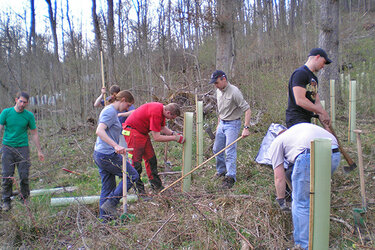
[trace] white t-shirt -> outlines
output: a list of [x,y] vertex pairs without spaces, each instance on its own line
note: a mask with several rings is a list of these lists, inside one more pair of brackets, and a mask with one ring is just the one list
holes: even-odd
[[293,163],[298,155],[306,149],[310,149],[311,141],[318,138],[324,138],[331,139],[332,146],[338,146],[337,139],[333,135],[323,128],[313,124],[309,123],[301,123],[293,126],[280,135],[275,138],[270,147],[268,152],[272,163],[273,168],[275,168],[284,162],[284,158],[286,158],[288,162]]

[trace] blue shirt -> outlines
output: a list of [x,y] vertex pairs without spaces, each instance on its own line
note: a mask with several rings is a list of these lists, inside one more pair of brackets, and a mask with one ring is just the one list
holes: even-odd
[[[119,119],[119,120],[122,125],[126,120],[128,117],[124,117],[122,116],[117,118]],[[131,105],[128,110],[129,111],[137,109],[133,106],[135,105]]]
[[[98,124],[101,123],[105,124],[107,127],[105,131],[108,136],[114,141],[118,144],[119,142],[119,137],[121,133],[122,129],[121,123],[119,122],[118,115],[117,117],[118,112],[114,107],[113,105],[107,105],[101,112],[99,118]],[[96,141],[94,150],[100,153],[105,154],[111,154],[115,152],[114,148],[110,145],[105,142],[98,136]]]

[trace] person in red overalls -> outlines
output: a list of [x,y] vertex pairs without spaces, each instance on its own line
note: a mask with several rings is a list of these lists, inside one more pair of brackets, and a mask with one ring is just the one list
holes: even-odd
[[[166,127],[166,119],[174,119],[180,115],[180,109],[177,103],[171,103],[165,106],[161,103],[155,102],[151,102],[142,105],[135,110],[128,118],[123,125],[123,134],[129,148],[135,148],[129,155],[129,158],[132,165],[137,171],[140,176],[142,172],[142,158],[145,162],[145,167],[149,181],[153,190],[158,191],[162,190],[164,188],[161,180],[158,174],[156,157],[149,134],[150,130],[152,136],[155,141],[160,142],[176,141],[182,144],[185,142],[185,138]],[[141,195],[146,194],[143,182],[139,179],[136,183],[137,192]]]

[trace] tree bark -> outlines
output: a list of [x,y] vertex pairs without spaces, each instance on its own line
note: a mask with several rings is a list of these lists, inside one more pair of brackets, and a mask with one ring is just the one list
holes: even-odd
[[107,0],[107,17],[108,21],[107,26],[107,38],[108,58],[108,79],[111,83],[115,82],[115,78],[114,59],[115,46],[114,43],[114,11],[113,0]]
[[327,111],[329,108],[330,94],[330,85],[329,80],[334,79],[336,83],[336,95],[340,101],[341,97],[341,93],[338,82],[339,82],[339,39],[339,0],[322,0],[320,9],[321,17],[320,31],[319,38],[319,47],[323,48],[327,53],[332,62],[321,70],[319,77],[319,91],[321,99],[325,101]]
[[52,37],[53,35],[54,47],[54,54],[57,61],[59,61],[58,47],[58,43],[56,27],[56,0],[55,1],[54,8],[55,6],[54,12],[53,10],[51,0],[46,0],[46,1],[48,5],[49,18],[51,27]]
[[233,40],[234,36],[234,24],[233,19],[235,7],[231,0],[217,0],[217,38],[216,61],[216,68],[224,71],[227,75],[231,76],[234,59],[234,50],[233,46],[234,42]]
[[36,31],[35,13],[35,7],[34,0],[30,0],[30,9],[31,19],[30,24],[31,22],[30,29],[30,35],[28,41],[28,50],[29,54],[37,52],[36,51],[36,34],[35,29]]

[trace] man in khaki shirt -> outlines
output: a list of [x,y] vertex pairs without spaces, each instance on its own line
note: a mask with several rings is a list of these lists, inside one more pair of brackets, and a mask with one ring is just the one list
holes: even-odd
[[[236,86],[232,85],[227,81],[227,77],[224,72],[220,70],[216,70],[211,77],[210,83],[215,85],[216,89],[218,112],[218,122],[215,141],[213,148],[215,154],[237,139],[238,136],[241,129],[241,117],[245,112],[245,118],[244,127],[241,136],[246,137],[250,135],[249,127],[250,123],[251,111],[249,104],[245,101],[241,92]],[[236,180],[236,173],[237,143],[234,144],[216,157],[216,168],[217,170],[216,177],[224,177],[222,185],[223,190],[232,188]]]

